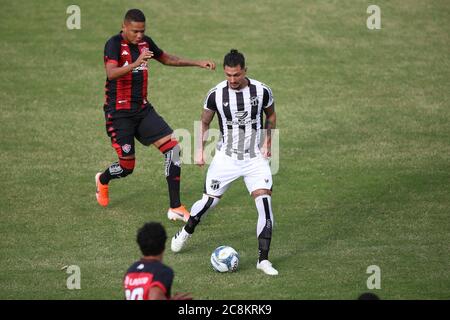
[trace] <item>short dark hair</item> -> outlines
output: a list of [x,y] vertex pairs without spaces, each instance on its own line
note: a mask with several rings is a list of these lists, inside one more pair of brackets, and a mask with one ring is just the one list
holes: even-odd
[[243,70],[245,67],[245,58],[243,54],[242,53],[235,49],[231,49],[229,53],[225,54],[223,65],[224,69],[226,67],[224,66],[235,67],[239,65]]
[[164,228],[160,223],[154,222],[150,222],[145,224],[138,230],[137,237],[137,242],[143,255],[146,256],[152,256],[161,254],[165,248],[165,244],[167,237],[166,232]]
[[143,12],[141,10],[137,9],[130,9],[130,11],[129,9],[125,15],[124,20],[124,21],[133,22],[145,22],[145,16]]

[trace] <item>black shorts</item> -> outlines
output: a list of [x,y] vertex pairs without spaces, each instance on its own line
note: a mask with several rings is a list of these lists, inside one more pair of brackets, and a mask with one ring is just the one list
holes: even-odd
[[120,117],[116,118],[108,112],[105,113],[107,135],[111,138],[112,145],[115,149],[119,157],[134,155],[135,151],[135,146],[134,137],[145,146],[149,146],[159,139],[171,134],[174,132],[165,121],[155,110],[151,104],[147,104],[143,109],[129,117]]

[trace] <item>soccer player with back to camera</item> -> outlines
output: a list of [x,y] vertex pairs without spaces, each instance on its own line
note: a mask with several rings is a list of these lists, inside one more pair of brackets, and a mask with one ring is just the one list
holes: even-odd
[[145,223],[138,231],[137,236],[137,242],[143,255],[141,259],[132,264],[128,270],[124,278],[125,299],[130,300],[193,300],[189,293],[177,293],[171,297],[171,288],[174,276],[173,270],[162,263],[163,256],[167,237],[164,227],[159,223],[153,222]]
[[96,173],[96,196],[98,203],[102,206],[107,206],[109,202],[108,186],[112,179],[122,178],[130,175],[135,167],[135,138],[146,147],[152,144],[165,156],[165,173],[169,191],[170,205],[168,212],[168,219],[188,221],[189,213],[181,203],[180,198],[180,176],[181,172],[180,155],[180,148],[178,142],[171,137],[173,130],[155,110],[147,98],[148,68],[148,60],[155,59],[166,66],[194,66],[214,70],[215,66],[214,62],[206,60],[190,60],[175,56],[161,50],[152,39],[144,34],[146,25],[144,13],[137,9],[131,9],[126,13],[122,26],[122,31],[108,40],[105,45],[104,52],[104,60],[107,78],[105,88],[105,99],[104,108],[106,124],[106,130],[118,155],[118,162],[113,163],[103,172]]
[[[200,220],[215,206],[234,180],[243,177],[248,190],[254,199],[258,213],[257,230],[259,257],[256,267],[269,275],[277,275],[278,271],[274,268],[268,259],[273,227],[273,215],[271,203],[272,185],[272,177],[269,162],[271,154],[271,131],[276,125],[276,116],[274,102],[271,89],[264,84],[256,80],[247,78],[244,55],[236,50],[232,50],[225,56],[223,66],[226,79],[210,90],[205,100],[203,111],[201,117],[201,137],[200,150],[196,150],[195,163],[200,166],[204,166],[204,145],[209,127],[213,117],[217,113],[222,138],[218,143],[215,155],[208,169],[203,197],[194,204],[191,209],[191,215],[185,226],[172,238],[171,247],[172,251],[179,252],[184,246],[193,233]],[[267,134],[262,135],[262,115],[263,111],[266,117],[264,128]]]

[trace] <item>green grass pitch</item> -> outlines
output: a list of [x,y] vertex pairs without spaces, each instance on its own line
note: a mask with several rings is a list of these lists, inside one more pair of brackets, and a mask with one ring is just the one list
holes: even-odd
[[[147,32],[163,50],[185,57],[214,59],[218,65],[216,73],[196,68],[169,68],[152,61],[149,79],[149,98],[173,128],[184,128],[193,133],[193,122],[199,119],[203,99],[210,88],[224,79],[221,66],[224,53],[235,47],[246,54],[249,76],[269,84],[275,95],[280,137],[280,170],[274,177],[273,208],[276,222],[270,257],[281,275],[269,278],[257,270],[256,209],[241,179],[235,183],[215,210],[202,222],[184,253],[174,255],[167,249],[164,262],[175,269],[173,292],[191,292],[196,299],[353,299],[367,290],[367,266],[376,265],[381,268],[381,289],[370,290],[384,299],[450,299],[450,13],[450,6],[447,0],[421,1],[352,0],[334,1],[293,0],[279,1],[180,1],[75,1],[81,7],[81,30],[66,29],[67,8],[73,1],[39,1],[9,1],[0,12],[0,143],[1,147],[0,244],[0,299],[123,299],[122,278],[129,265],[140,256],[134,234],[145,221],[162,221],[170,238],[183,224],[168,221],[165,215],[168,203],[162,156],[155,148],[137,147],[137,168],[131,177],[110,183],[111,205],[106,209],[97,206],[94,195],[94,175],[117,158],[105,133],[102,107],[105,76],[102,57],[105,40],[119,31],[124,11],[137,6],[147,15]],[[239,271],[233,274],[217,274],[210,269],[209,256],[215,247],[225,244],[233,246],[241,255]],[[206,171],[188,163],[183,167],[182,200],[189,208],[201,195]],[[81,290],[67,290],[64,265],[78,265],[81,270]],[[381,8],[381,30],[369,30],[366,25],[368,5],[375,4]]]

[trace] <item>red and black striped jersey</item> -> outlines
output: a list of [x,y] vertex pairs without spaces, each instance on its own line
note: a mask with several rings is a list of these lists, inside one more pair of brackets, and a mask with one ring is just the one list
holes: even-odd
[[[135,68],[127,74],[115,80],[110,80],[106,79],[105,90],[105,97],[104,110],[111,114],[116,113],[134,113],[147,104],[148,64],[144,63]],[[163,55],[163,51],[158,47],[150,37],[145,36],[141,42],[135,45],[127,42],[123,37],[121,32],[108,40],[105,45],[104,52],[104,64],[112,63],[120,67],[130,64],[137,60],[142,51],[147,49],[153,52],[155,60],[159,58]]]
[[124,278],[124,287],[126,300],[148,300],[150,290],[154,287],[159,287],[164,293],[167,299],[170,299],[171,295],[171,288],[174,276],[173,270],[169,267],[157,260],[148,260],[142,259],[134,263],[128,270]]

